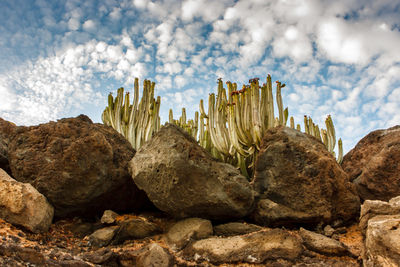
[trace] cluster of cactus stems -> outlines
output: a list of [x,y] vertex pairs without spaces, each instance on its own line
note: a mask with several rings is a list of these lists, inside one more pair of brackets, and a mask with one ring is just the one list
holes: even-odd
[[[238,91],[236,83],[227,82],[227,91],[223,85],[222,79],[218,79],[218,89],[217,96],[213,93],[209,95],[208,104],[208,114],[205,110],[202,99],[199,106],[200,113],[196,111],[194,120],[187,120],[185,107],[182,110],[182,114],[178,120],[174,120],[171,108],[169,112],[169,122],[177,125],[189,133],[193,138],[197,139],[199,144],[207,150],[215,157],[238,167],[244,176],[251,177],[257,153],[260,149],[261,140],[267,129],[282,125],[286,126],[289,116],[287,106],[284,110],[281,91],[286,85],[276,80],[276,93],[275,97],[278,113],[275,117],[275,110],[271,76],[267,75],[267,81],[260,86],[258,78],[250,79],[248,85],[243,85],[242,89]],[[102,118],[104,123],[111,126],[126,137],[135,149],[139,148],[144,142],[151,138],[152,134],[160,129],[160,120],[159,116],[160,98],[154,99],[154,84],[145,79],[142,98],[138,105],[138,79],[135,79],[135,92],[133,105],[129,105],[129,92],[125,96],[125,102],[123,102],[123,88],[118,89],[118,94],[114,101],[110,93],[109,100],[109,106],[103,111]],[[326,129],[321,129],[314,123],[310,117],[304,116],[304,132],[313,136],[320,140],[333,155],[336,141],[335,131],[332,119],[329,114],[325,121]],[[343,156],[342,142],[339,138],[338,145],[339,154],[336,160],[341,163]],[[290,116],[290,127],[302,131],[298,123],[295,128],[294,118]]]
[[145,80],[143,84],[143,91],[141,99],[139,103],[139,82],[137,77],[134,83],[134,97],[132,105],[129,99],[129,91],[124,95],[124,88],[120,87],[117,91],[117,95],[114,100],[111,92],[108,97],[108,105],[102,113],[102,120],[104,124],[112,127],[124,136],[131,144],[133,148],[138,149],[142,144],[150,139],[154,133],[160,129],[160,120],[159,113],[161,101],[160,97],[154,98],[154,91],[155,83],[148,80]]

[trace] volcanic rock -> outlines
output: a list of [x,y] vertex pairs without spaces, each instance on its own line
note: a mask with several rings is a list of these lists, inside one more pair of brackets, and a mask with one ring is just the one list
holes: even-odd
[[233,166],[216,160],[189,135],[176,125],[167,124],[139,149],[135,156],[130,162],[129,167],[134,181],[139,188],[145,191],[149,198],[157,208],[175,217],[197,217],[211,219],[241,218],[250,212],[253,202],[253,192],[246,178]]
[[311,250],[323,254],[340,256],[344,255],[349,254],[347,247],[342,243],[338,241],[317,233],[307,230],[301,227],[299,233],[303,240],[306,247]]
[[8,145],[14,134],[17,128],[17,126],[13,123],[7,121],[0,118],[0,168],[4,170],[9,174],[11,174],[11,171],[9,167],[8,152]]
[[230,236],[241,235],[250,233],[262,230],[263,228],[257,225],[237,222],[231,222],[229,223],[221,224],[214,227],[214,234],[218,236]]
[[214,264],[239,262],[260,263],[264,262],[265,260],[276,259],[294,260],[300,256],[302,252],[302,245],[300,240],[294,236],[283,230],[277,229],[263,231],[249,234],[244,236],[222,237],[213,237],[197,241],[187,246],[183,251],[183,256],[193,258],[197,261],[207,260]]
[[373,218],[379,215],[400,215],[400,196],[393,198],[388,202],[377,200],[366,200],[361,207],[359,226],[364,233],[368,225],[368,221]]
[[86,115],[81,115],[75,118],[69,118],[36,126],[26,127],[17,127],[16,135],[10,143],[8,149],[10,166],[14,178],[21,182],[29,183],[45,196],[54,207],[56,217],[68,217],[78,215],[88,216],[99,215],[106,209],[110,209],[118,211],[138,208],[145,205],[147,199],[143,192],[139,191],[132,181],[128,172],[127,163],[135,154],[134,150],[126,139],[112,128],[101,124],[94,124]]
[[355,147],[343,157],[342,168],[349,174],[350,179],[356,186],[360,198],[364,200],[378,200],[387,201],[392,198],[400,195],[400,126],[396,126],[385,130],[377,130],[370,133],[359,141]]
[[211,222],[207,220],[199,218],[189,218],[178,222],[171,227],[166,234],[166,239],[168,244],[175,250],[179,250],[186,246],[190,241],[202,239],[209,237],[213,234],[213,228]]
[[1,218],[15,225],[20,225],[33,232],[46,232],[49,228],[53,220],[54,210],[52,206],[48,203],[47,199],[28,183],[22,183],[18,182],[9,176],[4,170],[0,169],[0,218]]
[[400,214],[396,215],[379,215],[369,220],[368,223],[365,239],[365,253],[363,256],[363,262],[365,267],[386,266],[399,266],[400,262]]
[[252,216],[258,224],[271,226],[308,224],[309,225],[326,224],[336,220],[346,222],[356,218],[360,208],[360,203],[354,187],[349,180],[347,175],[337,163],[335,158],[329,153],[321,142],[312,136],[284,126],[268,129],[263,138],[255,166],[255,175],[252,182],[256,191],[260,194],[260,199]]

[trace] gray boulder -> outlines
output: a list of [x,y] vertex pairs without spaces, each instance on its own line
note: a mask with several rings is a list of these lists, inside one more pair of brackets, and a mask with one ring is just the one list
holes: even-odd
[[149,198],[157,208],[175,217],[197,217],[211,219],[220,219],[239,218],[249,214],[253,204],[253,192],[246,178],[233,166],[217,161],[208,152],[198,145],[194,139],[180,128],[174,125],[168,124],[153,136],[151,140],[144,144],[137,152],[135,156],[129,163],[129,168],[135,183],[140,189],[144,190]]
[[260,199],[257,203],[253,216],[257,224],[273,226],[306,224],[311,225],[317,225],[321,223],[329,223],[336,221],[347,222],[358,217],[360,206],[360,202],[354,186],[349,180],[348,176],[337,163],[335,158],[326,149],[322,142],[312,136],[284,126],[280,126],[268,130],[263,137],[259,153],[256,160],[254,178],[252,182],[256,191],[260,194]]
[[46,232],[49,228],[53,220],[54,210],[45,197],[41,194],[33,187],[27,183],[22,183],[18,182],[9,176],[4,170],[0,169],[0,217],[12,224],[22,226],[31,231],[36,233],[39,232]]
[[76,118],[69,118],[36,126],[26,127],[18,127],[15,135],[8,147],[8,157],[13,176],[17,181],[29,183],[45,196],[54,207],[56,217],[88,216],[99,215],[106,209],[111,209],[117,211],[138,209],[146,204],[148,200],[144,193],[135,186],[130,177],[127,166],[128,162],[134,156],[135,151],[127,140],[112,128],[101,124],[94,124],[87,116],[81,115]]

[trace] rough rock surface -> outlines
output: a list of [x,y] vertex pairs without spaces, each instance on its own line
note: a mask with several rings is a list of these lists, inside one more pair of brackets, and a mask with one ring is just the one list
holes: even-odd
[[231,165],[219,162],[212,158],[210,154],[197,144],[195,140],[180,128],[171,124],[165,126],[137,151],[136,155],[130,162],[129,167],[134,181],[139,188],[145,191],[149,198],[157,208],[176,217],[198,217],[210,219],[218,219],[239,218],[248,214],[253,204],[253,192],[246,178],[235,168]]
[[338,241],[317,233],[301,228],[299,233],[303,240],[306,247],[311,250],[317,252],[321,254],[332,255],[340,256],[348,254],[349,252],[346,246],[342,243]]
[[263,228],[257,225],[237,222],[230,222],[232,223],[221,224],[214,227],[214,234],[218,236],[230,236],[241,235],[250,233],[262,230]]
[[154,223],[147,220],[143,218],[137,217],[139,218],[131,218],[118,223],[119,228],[113,241],[112,244],[117,244],[121,243],[126,240],[131,239],[140,239],[158,234],[161,232],[160,228]]
[[[121,244],[111,245],[101,248],[94,246],[89,241],[88,236],[84,237],[80,234],[76,235],[72,230],[83,224],[93,224],[93,228],[97,228],[100,222],[88,221],[68,218],[54,222],[46,233],[33,233],[29,231],[19,229],[0,219],[0,266],[102,266],[139,266],[140,262],[147,262],[148,266],[159,266],[167,257],[171,257],[171,266],[216,266],[205,260],[201,261],[200,254],[194,254],[193,257],[184,256],[182,252],[176,252],[168,248],[161,234],[142,239],[128,240]],[[310,266],[333,266],[337,267],[360,266],[355,258],[344,256],[339,257],[319,254],[308,250],[304,247],[304,253],[294,260],[282,258],[272,258],[272,255],[278,255],[280,246],[286,250],[288,246],[288,242],[279,243],[275,238],[271,245],[276,245],[275,252],[268,250],[268,259],[260,263],[247,263],[254,258],[245,251],[232,250],[236,258],[247,258],[245,260],[241,260],[230,263],[222,263],[221,267],[234,267],[239,266],[243,267],[286,266],[295,266],[299,267]],[[357,227],[351,226],[345,234],[340,234],[339,238],[348,248],[362,246],[362,236]],[[160,213],[141,214],[146,220],[157,222],[164,230],[166,226],[177,222],[159,212]],[[284,238],[289,236],[289,242],[293,238],[300,241],[302,240],[296,231],[276,229]],[[253,233],[249,235],[230,237],[231,240],[257,240],[253,235],[258,233]],[[259,250],[269,244],[263,241],[273,240],[275,234],[265,239],[257,238],[262,245]],[[117,222],[132,218],[133,215],[124,215],[118,217]],[[257,248],[249,246],[248,253],[257,252]],[[353,239],[355,233],[359,238]],[[265,229],[259,232],[272,231]],[[286,258],[292,258],[292,253]],[[242,252],[241,257],[237,254]],[[160,247],[164,248],[163,252]]]
[[287,225],[329,223],[335,220],[346,222],[357,217],[360,209],[360,202],[353,184],[349,181],[348,176],[337,163],[335,158],[328,152],[323,144],[312,136],[287,127],[280,126],[267,131],[263,138],[255,167],[255,175],[252,182],[256,191],[260,194],[260,198],[269,200],[258,202],[253,216],[256,222],[263,225]]
[[183,251],[183,256],[193,258],[198,261],[205,260],[215,264],[220,263],[247,262],[252,263],[261,263],[266,260],[279,259],[294,260],[300,256],[302,252],[302,246],[299,239],[280,229],[272,229],[274,230],[256,232],[245,236],[223,237],[213,237],[197,241],[187,246]]
[[147,200],[144,193],[138,190],[132,181],[128,172],[127,165],[129,161],[134,155],[135,151],[124,137],[110,127],[99,124],[94,124],[87,116],[81,115],[76,118],[69,118],[36,126],[26,127],[18,127],[15,137],[9,145],[9,161],[13,176],[17,181],[30,183],[49,200],[54,207],[56,217],[63,217],[79,215],[100,215],[105,209],[112,209],[117,211],[141,207]]
[[101,247],[103,247],[111,243],[111,242],[119,228],[119,226],[109,226],[97,230],[90,235],[89,237],[89,241],[92,246]]
[[119,215],[115,212],[111,210],[105,210],[101,218],[101,223],[104,224],[111,224],[115,223],[116,219]]
[[149,245],[144,248],[144,252],[140,253],[136,261],[136,266],[141,267],[168,267],[173,265],[173,257],[163,248],[159,245],[155,243]]
[[174,250],[179,250],[186,246],[190,241],[195,240],[203,239],[208,237],[213,234],[213,228],[211,222],[207,220],[199,218],[189,218],[178,222],[171,227],[166,234],[166,240],[170,247]]
[[400,214],[396,215],[379,215],[369,220],[365,238],[365,253],[363,257],[363,262],[365,267],[373,267],[400,266]]
[[4,170],[0,169],[0,218],[1,218],[13,224],[22,226],[33,232],[44,232],[48,230],[53,220],[54,210],[52,206],[48,203],[47,199],[28,183],[22,183],[18,182],[9,176]]
[[360,219],[359,224],[362,231],[365,232],[366,229],[368,225],[368,221],[374,217],[380,215],[399,215],[400,213],[400,196],[393,198],[388,202],[377,200],[366,200],[361,207]]
[[370,133],[358,142],[356,146],[344,156],[342,164],[343,169],[349,174],[350,179],[356,186],[360,198],[364,200],[370,199],[387,201],[392,198],[400,195],[400,126],[396,126],[385,130],[377,130]]
[[11,171],[9,167],[8,152],[8,145],[14,134],[17,128],[17,126],[13,123],[7,121],[0,118],[0,168],[4,170],[11,175]]

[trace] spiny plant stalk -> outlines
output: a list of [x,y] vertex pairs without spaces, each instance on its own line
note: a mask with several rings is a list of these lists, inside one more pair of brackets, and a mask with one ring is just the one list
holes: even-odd
[[133,103],[130,105],[129,96],[129,92],[126,93],[124,99],[124,88],[120,87],[117,91],[117,95],[114,100],[111,92],[108,97],[108,105],[102,113],[102,120],[104,124],[112,127],[124,136],[131,144],[133,148],[137,150],[141,145],[152,137],[153,133],[157,132],[160,128],[160,120],[159,113],[161,101],[160,97],[154,98],[154,91],[155,83],[148,80],[144,80],[142,97],[139,103],[139,82],[138,78],[135,78],[134,87],[134,96]]
[[[278,114],[276,118],[272,88],[272,80],[269,74],[265,83],[260,86],[258,78],[250,79],[248,85],[243,85],[242,89],[238,91],[236,83],[227,82],[227,91],[223,85],[222,79],[218,79],[218,87],[217,96],[213,93],[208,96],[208,115],[205,111],[202,99],[200,100],[199,111],[195,113],[195,120],[187,120],[185,107],[183,107],[181,117],[174,121],[172,108],[169,112],[169,122],[177,125],[182,128],[198,141],[200,145],[210,152],[213,156],[238,167],[244,176],[252,177],[256,157],[259,150],[262,137],[268,129],[281,125],[286,126],[289,116],[288,108],[283,109],[282,90],[286,85],[276,80],[276,93],[275,98]],[[143,143],[150,139],[152,135],[160,129],[160,119],[159,115],[160,103],[160,97],[154,98],[154,89],[155,83],[147,80],[144,81],[142,98],[139,103],[139,92],[138,79],[135,80],[133,105],[129,103],[129,93],[126,93],[124,102],[123,95],[123,88],[118,89],[117,96],[114,100],[110,93],[108,100],[108,105],[103,112],[102,117],[103,123],[111,126],[126,137],[135,149],[139,148]],[[334,151],[336,140],[336,135],[332,119],[329,114],[325,121],[326,129],[321,129],[314,123],[310,117],[304,116],[304,132],[314,136],[323,142],[329,152],[335,155]],[[338,156],[337,161],[341,163],[343,156],[342,139],[338,140]],[[294,123],[294,118],[290,116],[290,127],[301,131],[300,125]]]

